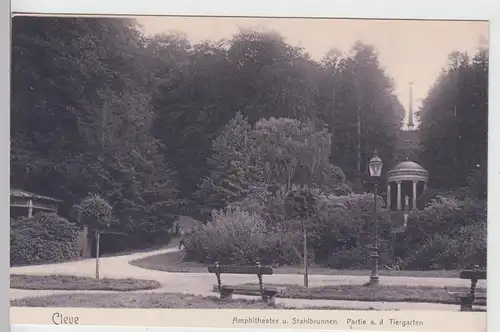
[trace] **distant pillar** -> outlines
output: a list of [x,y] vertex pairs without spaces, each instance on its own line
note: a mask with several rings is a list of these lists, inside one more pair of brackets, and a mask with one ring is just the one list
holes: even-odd
[[401,181],[397,181],[397,210],[401,210],[402,209],[401,204]]
[[387,186],[387,209],[389,209],[390,211],[391,205],[391,183],[389,182]]
[[28,216],[30,219],[33,215],[33,203],[31,199],[28,202]]
[[413,192],[412,209],[415,210],[416,210],[417,204],[417,185],[418,181],[413,181]]
[[427,189],[427,182],[424,182],[424,193]]

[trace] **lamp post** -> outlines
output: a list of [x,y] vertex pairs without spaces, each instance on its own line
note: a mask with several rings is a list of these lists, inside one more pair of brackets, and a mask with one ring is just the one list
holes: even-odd
[[378,157],[378,153],[375,149],[374,155],[369,162],[369,168],[370,176],[373,182],[374,186],[374,209],[373,213],[374,217],[375,235],[375,244],[372,253],[369,255],[372,259],[372,267],[369,282],[370,285],[378,285],[379,281],[379,270],[378,266],[379,260],[379,243],[378,228],[377,205],[377,201],[379,181],[381,176],[383,164],[382,160]]

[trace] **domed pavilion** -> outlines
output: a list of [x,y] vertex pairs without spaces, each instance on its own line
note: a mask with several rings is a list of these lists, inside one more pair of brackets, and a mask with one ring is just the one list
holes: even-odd
[[418,164],[411,161],[405,161],[399,163],[387,173],[387,209],[401,211],[406,204],[408,210],[413,210],[417,209],[417,198],[427,189],[428,175],[429,177],[428,171]]

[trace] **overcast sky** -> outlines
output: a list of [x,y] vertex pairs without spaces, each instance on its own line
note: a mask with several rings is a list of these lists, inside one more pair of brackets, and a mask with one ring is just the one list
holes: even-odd
[[489,26],[487,22],[453,21],[356,20],[352,19],[313,19],[235,18],[147,17],[137,19],[143,27],[144,32],[149,35],[174,31],[183,31],[191,42],[229,38],[238,31],[238,27],[278,31],[289,44],[303,46],[312,57],[319,60],[330,49],[334,47],[347,53],[355,41],[360,40],[365,43],[374,45],[378,51],[381,64],[395,81],[397,94],[404,107],[408,110],[409,96],[408,82],[413,82],[414,109],[418,108],[419,100],[424,97],[446,63],[449,53],[456,50],[474,53],[482,40],[488,38]]

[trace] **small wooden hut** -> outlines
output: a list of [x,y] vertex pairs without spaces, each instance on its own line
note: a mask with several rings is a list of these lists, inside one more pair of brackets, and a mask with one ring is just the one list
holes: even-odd
[[23,216],[28,217],[32,217],[36,213],[41,211],[46,212],[58,213],[58,206],[62,201],[51,197],[39,195],[37,194],[18,189],[10,189],[10,213],[11,217],[19,217]]

